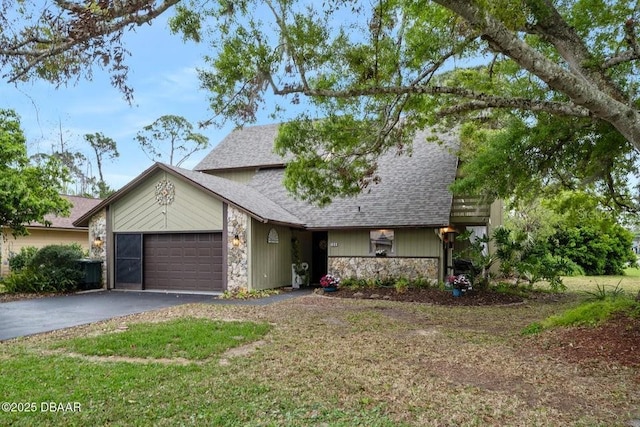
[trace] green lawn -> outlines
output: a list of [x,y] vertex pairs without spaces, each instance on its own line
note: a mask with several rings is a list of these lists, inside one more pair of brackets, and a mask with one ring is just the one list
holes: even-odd
[[[3,402],[14,402],[15,412],[0,412],[0,425],[33,426],[137,425],[142,426],[294,426],[325,425],[329,426],[526,425],[548,426],[625,425],[630,419],[639,418],[638,369],[600,365],[580,367],[550,351],[546,333],[525,337],[519,333],[524,327],[575,306],[575,297],[501,307],[445,307],[383,301],[361,301],[309,296],[269,306],[187,305],[4,343],[0,347],[0,388]],[[257,332],[228,331],[224,336],[232,339],[218,349],[211,341],[219,340],[209,335],[215,329],[244,325]],[[49,411],[51,402],[80,411]],[[233,353],[220,351],[240,343]],[[259,347],[244,346],[259,338]],[[196,346],[184,345],[190,340],[199,341]]]
[[90,338],[78,338],[53,344],[52,348],[63,349],[76,353],[99,356],[116,356],[138,358],[167,358],[204,359],[219,355],[227,350],[258,339],[268,332],[271,327],[267,324],[259,324],[251,322],[229,322],[215,321],[208,319],[180,318],[166,322],[150,324],[143,323],[131,325],[126,331],[121,331]]
[[563,281],[568,287],[570,291],[593,291],[597,289],[597,286],[604,286],[608,288],[615,288],[619,284],[626,292],[636,294],[640,291],[640,269],[634,268],[636,269],[625,269],[625,275],[619,276],[586,276],[564,277]]

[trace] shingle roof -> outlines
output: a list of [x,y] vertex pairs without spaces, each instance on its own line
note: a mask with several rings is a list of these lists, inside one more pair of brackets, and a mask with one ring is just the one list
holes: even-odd
[[229,169],[253,167],[276,166],[283,166],[286,160],[273,152],[274,143],[278,130],[279,124],[271,124],[241,128],[234,130],[219,143],[193,170],[204,171],[220,169]]
[[254,189],[237,182],[196,171],[189,170],[161,163],[155,163],[137,177],[111,196],[100,203],[73,222],[79,226],[86,226],[93,215],[106,206],[113,203],[121,198],[158,169],[166,171],[174,176],[181,177],[230,204],[236,206],[261,221],[268,221],[286,224],[294,226],[303,226],[304,222]]
[[[60,217],[53,215],[46,215],[45,219],[51,223],[50,228],[73,229],[79,228],[73,225],[73,222],[82,216],[100,203],[103,200],[78,196],[62,195],[67,200],[72,203],[69,217]],[[45,224],[36,223],[35,224],[31,224],[27,227],[45,227]]]
[[195,183],[214,193],[256,217],[264,220],[302,226],[305,222],[300,219],[262,194],[254,188],[223,178],[211,175],[201,172],[184,169],[164,164],[163,168],[169,169]]
[[450,152],[457,144],[452,135],[438,135],[444,144],[426,141],[429,132],[419,132],[415,137],[411,156],[398,156],[390,152],[380,158],[378,174],[381,179],[380,184],[373,184],[356,197],[335,199],[329,206],[320,208],[292,198],[282,184],[284,169],[259,170],[248,185],[289,211],[304,219],[308,228],[347,228],[440,226],[449,224],[452,195],[448,188],[455,178],[458,158]]
[[[346,228],[389,228],[394,227],[443,226],[449,224],[452,196],[449,187],[455,178],[457,166],[457,158],[450,149],[458,146],[454,135],[437,134],[442,144],[428,141],[429,132],[418,132],[415,136],[411,155],[397,156],[393,153],[387,153],[378,160],[378,175],[381,180],[379,184],[373,184],[357,197],[339,198],[328,206],[321,208],[293,198],[283,186],[284,166],[285,160],[271,152],[278,125],[268,125],[234,131],[198,165],[196,169],[208,170],[255,167],[258,171],[247,185],[196,170],[192,171],[160,163],[155,164],[111,197],[76,221],[77,225],[85,225],[93,214],[106,205],[114,202],[151,173],[159,168],[180,176],[229,203],[238,207],[259,220],[315,229]],[[261,170],[260,166],[271,166]]]

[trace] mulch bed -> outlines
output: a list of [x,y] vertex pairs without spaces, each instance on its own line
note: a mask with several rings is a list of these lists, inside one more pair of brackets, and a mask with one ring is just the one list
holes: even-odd
[[0,293],[0,303],[4,303],[9,302],[22,300],[42,298],[47,297],[65,295],[65,293]]
[[611,361],[623,366],[640,368],[640,318],[619,315],[596,327],[585,326],[568,328],[559,328],[546,332],[536,343],[541,347],[565,359],[585,367],[598,368],[609,365]]
[[523,302],[523,299],[515,295],[511,295],[490,291],[469,291],[464,293],[459,297],[454,297],[452,293],[438,289],[429,288],[427,289],[408,289],[403,292],[398,292],[393,288],[387,288],[380,287],[372,289],[362,289],[358,290],[344,289],[340,289],[336,292],[326,292],[323,294],[330,297],[341,298],[378,299],[394,301],[415,302],[426,304],[445,305],[472,305],[496,305],[515,304]]

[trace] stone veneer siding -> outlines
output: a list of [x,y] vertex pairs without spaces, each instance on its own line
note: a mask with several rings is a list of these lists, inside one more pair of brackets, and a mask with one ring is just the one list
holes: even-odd
[[329,273],[341,278],[373,279],[376,278],[403,277],[409,279],[426,278],[437,281],[439,276],[439,260],[436,258],[415,258],[393,257],[328,257],[329,264],[328,269]]
[[[249,219],[248,215],[230,206],[227,210],[227,290],[233,291],[242,288],[248,288],[249,283],[248,276],[248,247],[247,236]],[[239,246],[234,246],[233,242],[235,235],[238,235],[240,242]]]
[[[89,222],[88,232],[89,244],[90,248],[89,253],[90,258],[94,259],[98,259],[102,261],[102,274],[101,278],[103,287],[105,286],[107,274],[106,256],[107,250],[107,243],[106,210],[104,209],[92,216]],[[94,246],[94,242],[99,236],[103,243],[101,247]]]

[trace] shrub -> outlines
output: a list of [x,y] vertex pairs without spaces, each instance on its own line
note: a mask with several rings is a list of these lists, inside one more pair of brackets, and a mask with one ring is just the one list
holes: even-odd
[[395,283],[394,287],[397,293],[402,293],[406,292],[409,287],[409,281],[405,278],[399,278]]
[[37,293],[52,292],[56,289],[49,288],[47,280],[43,276],[43,275],[32,269],[27,269],[16,271],[12,271],[11,274],[6,277],[3,282],[6,292],[11,293]]
[[83,271],[77,260],[83,257],[83,251],[80,245],[76,244],[69,245],[54,245],[46,246],[37,251],[23,266],[16,271],[12,271],[10,275],[5,279],[4,284],[7,292],[25,292],[29,293],[52,292],[61,292],[72,291],[76,289],[83,276]]
[[567,290],[560,277],[561,274],[570,274],[581,270],[574,262],[550,252],[547,242],[533,237],[521,232],[513,232],[501,226],[494,233],[493,238],[497,247],[496,255],[501,262],[501,272],[506,276],[515,276],[517,280],[525,280],[531,285],[542,280],[548,281],[552,291],[559,292]]
[[559,230],[549,238],[549,243],[554,254],[572,260],[581,267],[589,275],[622,275],[627,264],[635,264],[636,258],[631,249],[633,235],[618,224],[614,224],[603,230],[594,226],[580,226]]
[[375,288],[380,282],[377,281],[380,279],[365,279],[352,277],[341,279],[341,287],[350,289],[355,290],[370,288]]
[[19,253],[13,253],[8,257],[8,262],[10,269],[14,272],[18,272],[27,266],[38,251],[37,247],[30,246],[26,246],[21,248]]
[[586,294],[589,295],[589,300],[598,301],[603,301],[607,299],[613,299],[625,296],[624,289],[620,286],[621,282],[620,280],[613,289],[609,290],[607,288],[605,285],[596,284],[596,291],[585,291]]
[[409,285],[410,287],[414,287],[418,289],[427,289],[436,286],[437,288],[437,281],[433,281],[428,278],[424,277],[418,277],[418,278],[411,280]]
[[372,289],[382,287],[389,288],[393,288],[400,293],[412,288],[419,289],[426,289],[432,287],[437,287],[437,281],[424,277],[419,277],[415,279],[409,279],[405,277],[391,277],[383,279],[379,278],[372,279],[368,279],[349,277],[341,280],[341,287],[353,290]]

